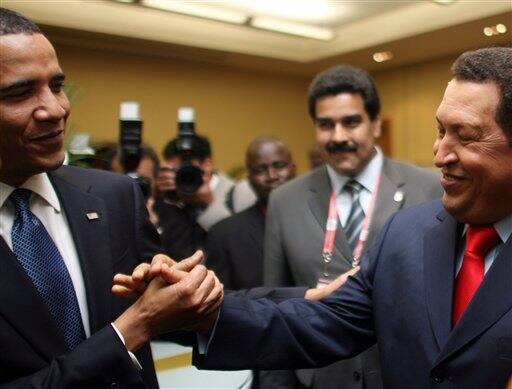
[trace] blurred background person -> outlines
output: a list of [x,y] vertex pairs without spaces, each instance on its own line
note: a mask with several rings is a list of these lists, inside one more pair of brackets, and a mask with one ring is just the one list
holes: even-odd
[[[442,196],[438,175],[408,164],[386,158],[375,143],[381,132],[380,105],[379,95],[371,77],[363,70],[342,64],[318,74],[311,83],[308,94],[309,113],[314,123],[318,146],[326,156],[326,164],[274,191],[270,197],[265,236],[264,269],[264,285],[269,286],[317,286],[328,284],[334,278],[356,265],[363,250],[369,248],[387,218],[397,210]],[[266,388],[294,388],[300,385],[310,388],[326,389],[330,388],[377,389],[382,387],[378,352],[376,345],[358,356],[318,369],[299,370],[295,372],[269,372],[262,376],[262,386]]]
[[308,153],[308,157],[310,170],[312,170],[318,167],[323,165],[325,162],[325,157],[324,153],[321,148],[317,145],[313,145],[309,150]]
[[[159,224],[159,219],[157,214],[154,210],[154,205],[156,197],[156,181],[160,168],[160,162],[157,154],[153,148],[147,145],[142,145],[140,149],[141,157],[137,168],[135,172],[144,184],[142,186],[148,186],[142,188],[146,201],[146,206],[152,223],[158,228]],[[124,174],[125,170],[121,163],[118,149],[116,148],[105,153],[102,165],[104,169],[118,173]]]
[[206,234],[212,225],[232,215],[225,203],[227,194],[234,185],[233,181],[225,175],[214,168],[210,143],[206,137],[195,135],[193,146],[190,152],[190,163],[202,169],[203,184],[192,194],[183,193],[176,185],[176,173],[182,165],[183,159],[178,146],[178,138],[172,139],[165,147],[163,153],[164,160],[156,181],[158,200],[155,204],[154,208],[159,218],[162,244],[166,253],[173,258],[179,260],[191,255],[198,249],[203,247]]
[[226,288],[234,290],[257,287],[263,285],[263,251],[265,218],[268,199],[270,192],[295,177],[296,169],[288,146],[281,140],[274,137],[265,136],[254,139],[249,145],[246,152],[246,165],[248,173],[248,181],[257,196],[257,202],[253,206],[214,225],[208,234],[205,247],[206,255],[206,266],[214,271]]

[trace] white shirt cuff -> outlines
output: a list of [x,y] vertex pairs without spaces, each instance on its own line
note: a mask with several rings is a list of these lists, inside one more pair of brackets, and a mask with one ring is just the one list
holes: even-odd
[[[143,369],[140,363],[134,354],[130,351],[126,349],[132,361],[132,362],[137,369],[139,371]],[[111,323],[111,325],[118,336],[124,345],[126,346],[125,340],[121,333],[117,328],[114,323]]]

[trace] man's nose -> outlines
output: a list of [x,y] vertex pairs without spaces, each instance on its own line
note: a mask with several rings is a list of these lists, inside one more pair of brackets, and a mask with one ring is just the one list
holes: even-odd
[[341,143],[346,141],[348,140],[347,133],[343,127],[339,122],[336,122],[334,129],[333,128],[332,141],[333,141],[337,143]]
[[52,92],[50,88],[46,88],[45,90],[41,92],[41,95],[39,99],[39,104],[34,112],[34,116],[36,120],[43,121],[59,121],[67,116],[69,103],[65,95],[57,95]]
[[443,138],[437,139],[434,145],[434,163],[436,167],[440,168],[453,163],[457,162],[458,158],[454,150],[454,145],[452,140],[447,134]]

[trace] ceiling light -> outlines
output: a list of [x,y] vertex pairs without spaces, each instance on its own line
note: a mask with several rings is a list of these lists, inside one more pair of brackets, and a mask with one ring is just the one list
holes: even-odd
[[503,34],[507,32],[507,29],[505,25],[503,24],[497,24],[496,27],[497,32],[501,34]]
[[493,29],[490,27],[485,27],[483,30],[484,35],[489,36],[495,35],[494,34]]
[[488,26],[483,29],[483,31],[484,35],[488,36],[488,37],[496,35],[503,34],[507,32],[507,27],[503,24],[498,24],[494,26]]
[[374,61],[379,63],[391,60],[393,58],[393,54],[389,51],[386,51],[382,52],[377,52],[373,54],[373,59]]
[[331,40],[334,36],[334,32],[329,29],[299,23],[295,23],[267,17],[255,17],[250,20],[249,24],[253,27],[282,33],[320,40]]
[[194,4],[193,2],[160,0],[141,0],[141,4],[145,6],[182,14],[230,23],[239,24],[244,24],[248,21],[248,16],[242,13],[215,8],[202,6],[201,4]]
[[455,2],[457,0],[432,0],[434,3],[442,5],[449,5]]

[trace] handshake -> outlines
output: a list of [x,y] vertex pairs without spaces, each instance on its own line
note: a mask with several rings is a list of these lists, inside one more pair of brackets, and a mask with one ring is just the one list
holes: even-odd
[[[123,336],[127,350],[134,352],[156,336],[174,331],[183,330],[207,333],[211,331],[214,325],[224,297],[224,291],[223,286],[213,272],[202,265],[203,255],[202,251],[197,251],[194,255],[182,261],[177,263],[165,255],[159,254],[154,257],[151,264],[145,263],[138,265],[130,275],[115,274],[112,292],[116,295],[134,300],[131,306],[114,321],[115,326]],[[344,283],[348,277],[359,270],[355,268],[341,275],[335,280],[322,289],[316,288],[308,289],[304,297],[310,300],[317,300],[327,296]]]

